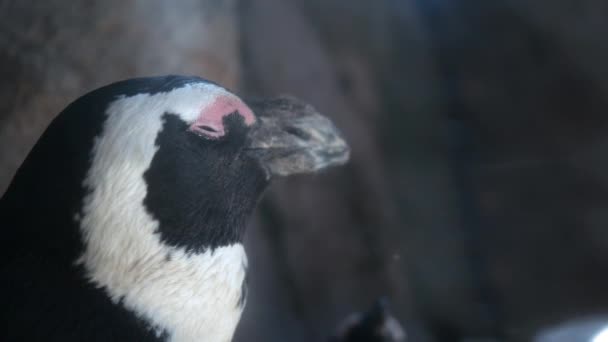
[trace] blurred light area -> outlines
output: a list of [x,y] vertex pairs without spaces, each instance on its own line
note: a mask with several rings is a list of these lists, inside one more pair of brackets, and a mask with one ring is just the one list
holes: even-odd
[[535,342],[608,342],[608,316],[595,316],[582,319],[571,320],[542,330],[533,341]]
[[593,339],[592,342],[608,342],[608,324],[604,329],[597,334]]

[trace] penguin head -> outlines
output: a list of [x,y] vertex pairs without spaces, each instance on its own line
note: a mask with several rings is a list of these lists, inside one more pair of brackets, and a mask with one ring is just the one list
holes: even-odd
[[7,192],[4,207],[14,214],[25,207],[40,214],[30,220],[44,220],[55,225],[65,225],[68,220],[74,222],[85,232],[84,241],[90,239],[93,230],[106,230],[128,224],[137,226],[155,223],[154,233],[166,244],[195,252],[233,243],[241,239],[246,220],[269,181],[274,177],[316,171],[348,160],[348,147],[332,123],[309,106],[291,97],[251,101],[250,105],[223,87],[198,77],[165,76],[132,79],[111,84],[86,94],[69,105],[51,124],[28,157]]
[[115,304],[120,304],[159,334],[169,334],[173,340],[229,340],[242,312],[247,261],[241,241],[247,220],[271,178],[316,171],[348,160],[348,147],[333,125],[311,107],[291,97],[251,101],[250,105],[223,87],[197,77],[166,76],[126,80],[97,89],[76,100],[56,117],[25,160],[0,202],[0,219],[6,227],[2,262],[27,255],[29,261],[51,265],[53,269],[99,289]]

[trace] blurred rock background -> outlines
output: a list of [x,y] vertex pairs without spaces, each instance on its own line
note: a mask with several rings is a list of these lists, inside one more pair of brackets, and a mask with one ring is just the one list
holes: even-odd
[[377,297],[386,296],[412,341],[454,341],[489,338],[500,341],[527,341],[544,326],[608,311],[608,106],[608,50],[604,43],[608,25],[608,4],[599,0],[510,0],[499,2],[476,0],[218,0],[121,0],[78,2],[63,0],[30,1],[0,0],[0,194],[5,190],[18,166],[48,123],[68,103],[85,92],[117,80],[137,76],[175,73],[200,75],[250,97],[291,93],[309,102],[335,121],[352,145],[352,161],[348,166],[319,174],[277,181],[262,201],[246,240],[250,261],[250,298],[235,341],[322,341],[346,315],[368,308]]

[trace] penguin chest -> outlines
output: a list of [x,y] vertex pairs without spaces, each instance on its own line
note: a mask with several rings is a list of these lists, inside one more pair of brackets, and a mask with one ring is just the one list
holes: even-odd
[[146,309],[154,325],[162,329],[167,335],[169,341],[175,342],[198,341],[231,341],[245,304],[245,295],[247,259],[242,245],[236,244],[231,246],[217,248],[199,255],[175,257],[173,267],[167,269],[167,278],[164,284],[159,283],[157,289],[150,289],[150,295],[155,297],[152,302],[159,301]]
[[151,261],[154,257],[144,260],[135,261],[121,277],[117,277],[115,268],[111,279],[98,272],[94,277],[97,283],[102,283],[113,300],[120,303],[146,322],[156,333],[159,338],[163,337],[172,342],[207,341],[231,341],[245,304],[245,288],[247,260],[243,246],[238,244],[216,248],[199,254],[189,254],[183,251],[175,250],[163,256],[161,260]]

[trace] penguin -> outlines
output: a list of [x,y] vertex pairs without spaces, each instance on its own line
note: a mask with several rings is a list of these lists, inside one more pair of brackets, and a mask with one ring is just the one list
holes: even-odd
[[71,103],[53,120],[24,161],[0,201],[0,217],[2,237],[0,310],[4,326],[0,331],[0,341],[231,341],[246,301],[247,259],[242,241],[248,219],[265,189],[274,177],[315,172],[328,167],[344,164],[349,158],[349,147],[333,124],[309,105],[289,96],[265,100],[246,101],[220,85],[199,77],[171,75],[130,79],[117,82],[90,92]]
[[336,330],[327,341],[330,342],[407,342],[407,335],[401,324],[391,313],[389,309],[388,300],[384,297],[378,299],[371,308],[364,312],[351,314],[342,321]]

